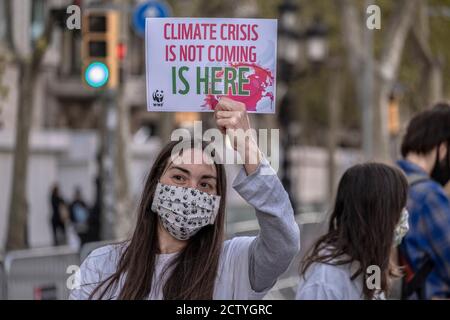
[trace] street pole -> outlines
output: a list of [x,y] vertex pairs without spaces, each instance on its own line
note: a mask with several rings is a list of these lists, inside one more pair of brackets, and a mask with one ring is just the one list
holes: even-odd
[[[126,53],[125,49],[120,58],[120,76],[120,80],[118,83],[116,98],[117,104],[117,123],[115,165],[115,219],[114,234],[116,238],[121,239],[127,238],[132,227],[133,221],[133,212],[131,203],[129,170],[131,159],[130,145],[131,141],[129,123],[129,104],[126,98],[124,85],[129,77],[130,67],[130,63],[129,59],[125,59]],[[129,16],[126,4],[120,4],[120,31],[119,40],[123,47],[128,48],[129,40]]]
[[115,239],[115,234],[114,229],[116,212],[115,203],[116,198],[115,187],[115,163],[117,132],[116,133],[117,123],[117,106],[116,102],[117,94],[115,90],[108,89],[104,95],[104,100],[106,115],[104,118],[105,124],[102,138],[103,148],[102,147],[103,153],[101,156],[103,170],[102,171],[102,200],[101,237],[104,240],[108,240]]

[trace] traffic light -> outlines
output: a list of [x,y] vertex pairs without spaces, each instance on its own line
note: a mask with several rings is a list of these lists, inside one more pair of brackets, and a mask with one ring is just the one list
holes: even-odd
[[119,64],[117,52],[119,32],[119,11],[111,9],[89,9],[83,14],[82,27],[82,46],[81,50],[82,60],[82,77],[85,83],[90,86],[96,88],[105,87],[111,89],[116,89],[119,81]]
[[389,133],[394,136],[398,134],[400,131],[400,121],[399,102],[398,97],[397,97],[393,94],[391,94],[389,98],[388,111],[388,118],[389,122],[388,123]]

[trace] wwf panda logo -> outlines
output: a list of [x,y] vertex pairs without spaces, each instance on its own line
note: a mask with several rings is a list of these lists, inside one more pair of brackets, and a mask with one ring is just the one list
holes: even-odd
[[156,106],[161,106],[163,105],[164,95],[164,91],[162,90],[157,90],[155,91],[154,91],[152,96],[154,103],[153,105]]

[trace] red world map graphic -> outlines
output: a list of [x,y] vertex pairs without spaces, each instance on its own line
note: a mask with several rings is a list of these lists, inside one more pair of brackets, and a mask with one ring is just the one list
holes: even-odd
[[[249,67],[253,72],[246,78],[250,81],[243,85],[243,89],[251,93],[247,96],[245,96],[234,94],[230,87],[226,96],[236,101],[242,102],[246,105],[247,111],[256,111],[256,108],[259,101],[266,97],[273,101],[273,93],[267,90],[268,88],[273,86],[274,82],[274,75],[268,70],[255,64],[243,63],[235,63],[230,66],[234,68],[245,67]],[[205,98],[205,106],[210,110],[214,110],[221,96],[222,95],[216,95],[208,94]],[[223,71],[217,73],[217,77],[223,77],[224,73]],[[236,84],[235,92],[236,94],[238,84]]]

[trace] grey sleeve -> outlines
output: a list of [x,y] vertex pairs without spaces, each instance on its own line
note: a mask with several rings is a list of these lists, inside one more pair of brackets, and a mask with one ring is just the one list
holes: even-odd
[[251,205],[255,208],[257,217],[260,227],[259,235],[252,242],[249,249],[249,278],[252,289],[258,292],[265,290],[274,285],[277,279],[282,273],[286,271],[291,262],[300,249],[300,232],[294,217],[293,209],[288,196],[275,172],[264,158],[257,170],[257,171],[248,176],[243,168],[240,172],[233,183],[233,188]]

